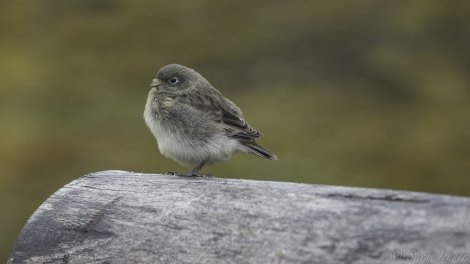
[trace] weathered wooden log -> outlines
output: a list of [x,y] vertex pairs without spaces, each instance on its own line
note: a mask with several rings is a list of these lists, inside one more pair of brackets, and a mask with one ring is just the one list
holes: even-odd
[[399,263],[411,263],[421,258],[421,264],[426,258],[438,263],[470,263],[470,198],[410,192],[277,182],[213,178],[194,178],[115,171],[105,171],[86,175],[66,185],[48,198],[31,217],[21,232],[10,256],[9,263],[37,262],[42,263]]

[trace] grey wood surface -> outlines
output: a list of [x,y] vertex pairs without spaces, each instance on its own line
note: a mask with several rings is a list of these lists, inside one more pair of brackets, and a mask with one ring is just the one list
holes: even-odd
[[[30,218],[20,234],[9,259],[10,263],[256,263],[470,263],[470,198],[398,191],[278,182],[212,178],[193,178],[119,171],[105,171],[86,175],[69,183],[49,197]],[[431,260],[418,262],[418,258]]]

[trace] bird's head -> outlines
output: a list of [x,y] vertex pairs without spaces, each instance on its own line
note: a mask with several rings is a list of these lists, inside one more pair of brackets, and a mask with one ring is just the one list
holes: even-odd
[[192,89],[197,89],[200,87],[204,87],[208,81],[202,76],[194,70],[184,66],[176,64],[170,64],[161,68],[158,72],[156,78],[152,80],[151,87],[155,88],[157,93],[179,93],[191,90]]

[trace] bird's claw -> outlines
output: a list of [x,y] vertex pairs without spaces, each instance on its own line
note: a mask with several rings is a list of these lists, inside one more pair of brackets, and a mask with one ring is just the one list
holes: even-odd
[[169,171],[171,172],[167,172],[166,175],[172,175],[182,177],[198,177],[207,178],[211,178],[214,176],[210,174],[200,174],[192,172],[175,172]]

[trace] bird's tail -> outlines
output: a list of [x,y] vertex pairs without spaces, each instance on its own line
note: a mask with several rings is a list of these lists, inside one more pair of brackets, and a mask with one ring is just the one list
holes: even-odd
[[248,147],[247,152],[255,155],[264,159],[273,160],[277,160],[277,156],[273,153],[267,149],[257,144],[257,143],[253,141],[251,142],[243,142],[245,143],[244,145]]

